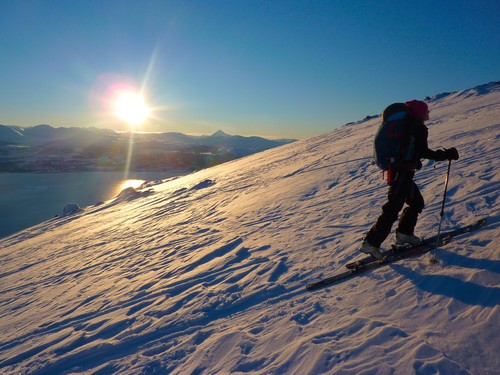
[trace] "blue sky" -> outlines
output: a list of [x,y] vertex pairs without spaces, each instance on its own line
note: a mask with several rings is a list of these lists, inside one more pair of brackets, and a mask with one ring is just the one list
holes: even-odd
[[383,1],[255,1],[251,0],[161,1],[63,1],[41,1],[0,1],[0,124],[31,126],[44,123],[56,126],[93,126],[124,130],[125,125],[107,114],[104,104],[108,86],[124,82],[141,90],[154,112],[140,130],[209,134],[221,129],[231,134],[305,138],[382,111],[387,104],[471,87],[500,79],[500,1]]

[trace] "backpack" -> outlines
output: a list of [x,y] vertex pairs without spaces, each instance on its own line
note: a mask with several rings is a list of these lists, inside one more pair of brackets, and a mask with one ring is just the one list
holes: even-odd
[[373,153],[375,164],[384,171],[398,170],[404,162],[413,160],[415,148],[415,141],[413,135],[413,123],[410,119],[409,108],[403,103],[395,103],[388,106],[384,111],[382,117],[382,122],[375,136]]

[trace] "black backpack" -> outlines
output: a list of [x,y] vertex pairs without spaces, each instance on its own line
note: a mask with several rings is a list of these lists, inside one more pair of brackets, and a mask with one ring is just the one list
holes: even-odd
[[412,161],[414,156],[415,144],[413,133],[413,122],[411,121],[408,107],[403,103],[393,103],[384,110],[382,117],[382,122],[375,136],[374,143],[374,158],[375,162],[382,170],[387,171],[398,169],[404,161]]

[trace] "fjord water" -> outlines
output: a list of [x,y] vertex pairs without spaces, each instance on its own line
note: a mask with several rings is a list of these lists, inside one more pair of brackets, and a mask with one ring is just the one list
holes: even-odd
[[131,172],[126,176],[121,172],[83,172],[61,173],[0,173],[0,238],[24,229],[61,214],[65,205],[69,203],[78,203],[81,208],[114,198],[124,189],[131,186],[138,187],[145,181],[164,179],[187,174],[184,170],[176,172]]

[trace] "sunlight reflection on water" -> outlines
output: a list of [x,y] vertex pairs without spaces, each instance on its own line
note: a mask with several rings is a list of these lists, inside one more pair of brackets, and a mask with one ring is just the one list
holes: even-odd
[[146,181],[156,181],[187,174],[187,171],[174,171],[170,172],[135,172],[128,178],[123,179],[123,172],[108,172],[40,173],[0,173],[0,238],[52,218],[56,215],[61,215],[63,207],[69,203],[78,203],[81,208],[116,198],[124,189],[131,187],[138,189]]

